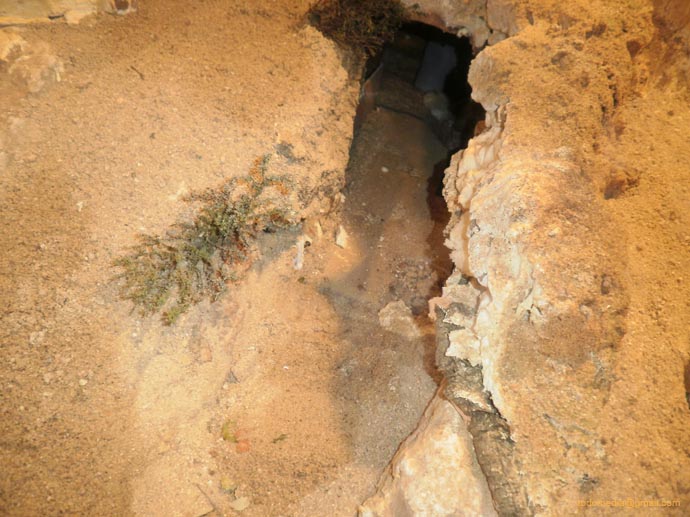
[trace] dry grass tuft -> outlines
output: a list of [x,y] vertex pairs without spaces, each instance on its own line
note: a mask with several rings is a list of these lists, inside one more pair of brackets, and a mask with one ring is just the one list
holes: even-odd
[[188,196],[187,201],[201,203],[194,221],[178,223],[163,236],[138,235],[139,243],[131,248],[127,255],[116,260],[113,264],[123,270],[115,277],[122,282],[121,295],[124,299],[131,300],[142,315],[150,315],[160,311],[166,324],[172,324],[193,305],[205,299],[216,300],[226,289],[228,282],[236,280],[240,272],[247,267],[257,234],[263,231],[271,231],[292,226],[294,222],[285,200],[289,183],[284,177],[268,175],[269,154],[257,159],[246,177],[230,179],[218,189],[212,189]]

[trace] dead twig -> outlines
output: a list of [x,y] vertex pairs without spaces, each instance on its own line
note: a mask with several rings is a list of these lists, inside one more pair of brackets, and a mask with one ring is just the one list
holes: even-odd
[[[210,496],[206,493],[199,483],[196,483],[195,485],[205,498],[210,505],[212,506],[213,510],[218,516],[222,517],[224,515],[223,514],[219,508],[214,502]],[[212,512],[208,512],[208,513],[202,515],[201,517],[205,517],[207,515]]]
[[132,65],[131,64],[129,68],[138,74],[141,80],[145,80],[145,78],[144,74],[137,69],[137,68]]

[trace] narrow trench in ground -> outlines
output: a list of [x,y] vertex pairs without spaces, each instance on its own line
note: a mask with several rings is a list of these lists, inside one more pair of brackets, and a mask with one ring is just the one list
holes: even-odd
[[[431,26],[419,23],[408,23],[396,34],[395,38],[367,62],[355,124],[355,131],[346,178],[343,218],[360,248],[361,262],[352,268],[341,288],[369,301],[375,309],[395,302],[402,311],[408,310],[419,325],[426,326],[429,298],[440,295],[442,286],[453,267],[445,241],[444,231],[451,217],[442,193],[444,173],[453,155],[465,147],[485,115],[483,108],[471,99],[471,89],[467,80],[473,50],[468,38],[459,38]],[[426,367],[434,376],[433,351],[429,350]]]
[[440,295],[442,285],[453,269],[448,250],[444,245],[444,231],[450,216],[442,195],[443,175],[452,155],[467,145],[484,113],[481,106],[471,101],[467,75],[473,53],[470,43],[429,26],[414,23],[404,26],[390,43],[368,62],[355,124],[355,133],[347,172],[342,220],[348,236],[341,273],[321,286],[322,292],[329,298],[341,322],[341,333],[349,348],[338,368],[336,392],[344,429],[351,437],[353,460],[381,469],[414,427],[440,381],[435,365],[435,332],[428,318],[428,299]]
[[471,90],[467,78],[473,52],[470,42],[421,23],[408,23],[380,53],[368,60],[355,122],[355,134],[346,178],[344,215],[346,222],[370,241],[378,241],[376,248],[394,252],[394,280],[382,287],[383,281],[372,274],[372,268],[384,278],[388,275],[376,263],[376,249],[370,249],[366,261],[359,267],[353,283],[361,290],[381,288],[381,301],[403,300],[415,316],[426,314],[428,299],[440,294],[442,284],[451,273],[452,265],[448,251],[444,246],[444,231],[450,217],[442,192],[444,172],[454,154],[465,147],[485,113],[482,107],[471,99]]

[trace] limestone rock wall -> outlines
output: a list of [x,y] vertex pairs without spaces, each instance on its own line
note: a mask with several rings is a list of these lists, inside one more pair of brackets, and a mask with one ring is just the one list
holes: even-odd
[[[487,111],[486,130],[453,159],[446,173],[444,193],[452,214],[447,243],[457,270],[432,306],[439,328],[438,362],[448,381],[444,394],[465,418],[477,459],[493,497],[493,506],[499,515],[560,515],[577,513],[579,506],[608,501],[636,505],[662,505],[679,516],[690,506],[690,417],[683,374],[690,348],[687,329],[688,287],[680,274],[690,266],[681,206],[690,206],[690,194],[680,186],[689,180],[682,126],[687,127],[687,6],[682,2],[573,2],[500,0],[485,2],[447,2],[431,0],[420,3],[420,17],[460,34],[471,33],[474,44],[493,43],[478,54],[469,73],[474,97]],[[403,446],[376,499],[362,506],[365,515],[387,515],[375,504],[400,487],[390,488],[402,458],[429,454]],[[475,474],[458,471],[471,485],[478,482]],[[466,515],[460,508],[440,515]]]

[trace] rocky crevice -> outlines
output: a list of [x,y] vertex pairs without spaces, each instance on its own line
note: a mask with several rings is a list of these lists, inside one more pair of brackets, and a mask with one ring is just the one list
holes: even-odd
[[[482,340],[480,325],[491,324],[490,316],[486,311],[493,299],[487,280],[487,274],[470,262],[470,239],[481,230],[471,211],[472,199],[480,187],[480,178],[486,178],[498,157],[502,141],[502,125],[494,113],[487,117],[488,127],[485,133],[475,138],[461,155],[459,161],[454,160],[446,174],[444,196],[450,201],[451,217],[448,245],[457,269],[447,282],[442,297],[434,299],[431,304],[435,311],[437,335],[437,350],[436,361],[446,380],[444,395],[463,415],[473,442],[474,452],[490,490],[494,507],[498,515],[534,515],[514,454],[515,443],[511,437],[510,425],[494,404],[491,390],[487,387],[493,384],[483,373],[484,356],[488,351],[486,339]],[[531,302],[532,286],[527,297]]]
[[[649,39],[666,26],[650,16],[661,11],[654,2],[636,1],[637,15],[611,12],[602,2],[546,8],[535,0],[462,3],[429,0],[420,4],[428,21],[453,32],[484,29],[505,36],[479,53],[469,70],[474,99],[487,111],[486,129],[452,160],[446,172],[444,193],[451,215],[446,238],[455,268],[440,297],[431,301],[438,332],[437,362],[446,377],[443,395],[462,415],[498,515],[569,514],[584,499],[677,498],[688,480],[667,486],[659,457],[683,479],[677,458],[683,458],[682,422],[687,421],[684,399],[682,412],[677,398],[662,408],[657,404],[673,383],[658,368],[675,360],[685,338],[666,323],[658,301],[651,300],[659,282],[646,284],[645,276],[656,275],[656,269],[632,260],[661,253],[649,247],[664,231],[624,206],[648,213],[645,195],[666,200],[664,176],[653,172],[662,156],[652,151],[664,138],[649,145],[653,158],[638,146],[653,135],[645,128],[654,117],[637,111],[645,104],[643,94],[653,85],[681,98],[686,94],[678,87],[684,62],[662,75],[651,56],[667,56],[685,43]],[[655,451],[639,438],[655,436]],[[639,224],[654,229],[654,234],[639,232]],[[634,276],[646,286],[644,290],[630,282]],[[685,363],[684,393],[690,391]],[[667,304],[669,318],[680,311]],[[461,505],[457,514],[474,514]],[[643,416],[645,408],[659,417]],[[396,460],[406,456],[404,444]],[[676,117],[675,107],[666,115]]]
[[[475,454],[491,493],[493,505],[499,515],[533,515],[527,495],[520,479],[519,470],[514,461],[514,442],[510,436],[510,429],[508,423],[494,406],[489,393],[484,389],[481,366],[474,366],[464,359],[453,358],[446,355],[450,344],[448,336],[452,333],[466,328],[456,323],[447,322],[448,313],[439,308],[437,312],[437,356],[438,364],[446,379],[443,394],[463,416],[472,439]],[[463,311],[462,304],[453,303],[449,309]]]

